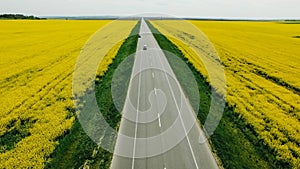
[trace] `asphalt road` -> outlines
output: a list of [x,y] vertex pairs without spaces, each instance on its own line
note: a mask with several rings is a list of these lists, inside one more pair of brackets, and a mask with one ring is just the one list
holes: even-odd
[[[119,133],[111,166],[112,169],[210,169],[219,168],[214,158],[207,142],[200,142],[201,138],[200,134],[202,131],[198,124],[196,117],[189,102],[186,98],[179,83],[174,74],[165,56],[145,22],[142,20],[140,32],[141,37],[138,42],[138,51],[135,56],[135,60],[127,96],[123,110]],[[143,45],[147,45],[147,50],[143,50]]]

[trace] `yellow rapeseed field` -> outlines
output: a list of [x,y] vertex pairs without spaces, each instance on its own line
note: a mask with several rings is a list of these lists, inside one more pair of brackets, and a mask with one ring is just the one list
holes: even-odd
[[[300,34],[300,24],[289,24],[269,22],[233,22],[211,21],[191,21],[195,26],[205,33],[214,45],[220,57],[226,73],[227,95],[227,101],[229,105],[235,108],[239,118],[244,119],[247,124],[253,128],[259,138],[271,151],[275,153],[278,160],[288,163],[295,168],[300,168],[300,68],[300,39],[298,38]],[[189,32],[186,27],[178,27],[178,21],[152,21],[153,24],[174,43],[178,46],[193,65],[207,78],[207,73],[201,62],[195,54],[195,46],[182,43],[187,40],[192,42],[197,40],[197,36],[191,36],[195,32]]]
[[[72,99],[72,76],[77,58],[82,48],[93,33],[112,21],[69,21],[59,20],[27,21],[0,21],[0,101],[1,105],[0,110],[0,160],[1,168],[43,168],[45,163],[49,158],[58,143],[59,137],[68,132],[72,125],[74,120],[74,105]],[[107,54],[99,57],[104,57],[98,72],[101,75],[105,72],[122,43],[118,39],[124,39],[128,36],[136,21],[118,21],[122,22],[118,28],[114,27],[115,30],[111,30],[110,46],[106,41],[98,40],[98,45],[104,50],[109,51]],[[110,36],[109,32],[106,36]]]

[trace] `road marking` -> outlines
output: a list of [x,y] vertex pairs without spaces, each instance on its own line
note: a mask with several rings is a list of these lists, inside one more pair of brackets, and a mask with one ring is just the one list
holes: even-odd
[[152,73],[152,77],[154,80],[154,73]]
[[158,112],[158,118],[159,126],[161,129],[161,124],[160,115]]
[[154,90],[156,96],[157,94],[156,88],[155,87]]
[[[139,106],[140,102],[139,104],[139,100],[141,88],[140,83],[141,85],[141,73],[139,75],[138,91],[137,106],[136,117],[135,132],[133,152],[132,165],[132,169],[134,169],[135,163],[133,162],[135,162],[136,146],[137,130],[138,125],[137,121],[138,122]],[[141,67],[142,59],[144,57],[139,57],[141,58],[140,63],[140,68],[139,70],[141,71],[142,65]]]
[[[183,121],[179,107],[176,101],[174,92],[171,86],[168,76],[166,72],[164,72],[166,78],[170,89],[171,91],[172,96],[174,100],[176,107],[177,110],[182,124],[182,126],[184,130],[188,143],[193,159],[197,169],[199,169],[194,153],[189,139],[185,126]],[[159,58],[160,62],[160,63],[162,66],[163,67],[162,61],[160,56]],[[176,81],[178,86],[180,87],[180,84],[179,86],[178,81]],[[181,89],[180,91],[182,92]]]

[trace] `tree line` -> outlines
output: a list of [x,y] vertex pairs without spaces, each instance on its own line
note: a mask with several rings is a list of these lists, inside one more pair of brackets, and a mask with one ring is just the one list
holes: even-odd
[[20,14],[1,14],[0,17],[0,19],[28,19],[35,20],[46,19],[44,18],[40,18],[32,15],[28,16],[27,16]]

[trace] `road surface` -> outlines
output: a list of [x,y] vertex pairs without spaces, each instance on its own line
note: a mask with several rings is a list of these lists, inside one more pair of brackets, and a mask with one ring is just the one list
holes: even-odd
[[[122,119],[111,165],[111,169],[212,169],[219,168],[211,151],[207,142],[199,142],[200,134],[202,131],[199,126],[195,115],[189,102],[186,98],[165,56],[144,20],[142,20],[140,32],[141,38],[139,38],[132,74],[126,99],[122,113]],[[144,45],[147,45],[147,50],[144,50]]]

